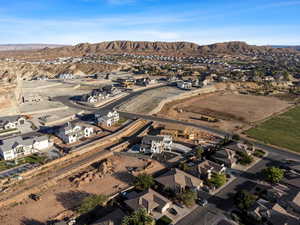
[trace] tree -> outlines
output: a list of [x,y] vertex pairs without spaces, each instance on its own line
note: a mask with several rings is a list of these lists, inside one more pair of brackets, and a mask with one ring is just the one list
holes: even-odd
[[252,163],[254,159],[252,156],[247,154],[243,152],[239,153],[240,158],[239,160],[240,164],[244,165],[248,165]]
[[284,171],[282,169],[275,167],[269,167],[262,170],[262,172],[263,178],[267,181],[271,183],[277,183],[281,181],[283,179],[284,175]]
[[122,220],[122,225],[155,225],[155,221],[147,212],[145,208],[140,208],[131,215],[129,216],[124,217],[123,222]]
[[195,155],[198,159],[201,159],[204,152],[204,150],[202,146],[199,146],[196,148]]
[[256,196],[248,192],[248,191],[243,190],[238,192],[237,192],[234,198],[235,202],[235,203],[239,209],[244,210],[248,210],[255,202],[257,198]]
[[227,181],[226,176],[223,172],[222,174],[213,173],[211,178],[209,179],[209,183],[216,187],[217,188],[218,188],[224,185],[226,182]]
[[152,176],[145,173],[144,173],[142,174],[141,174],[137,176],[134,184],[137,189],[141,190],[145,190],[149,188],[153,185],[154,185],[154,180]]
[[194,191],[191,190],[187,190],[185,191],[179,195],[179,200],[183,202],[183,204],[187,206],[188,207],[190,207],[194,205],[197,197],[197,193]]
[[83,214],[88,212],[92,210],[97,206],[99,205],[101,206],[105,206],[108,200],[108,197],[104,195],[91,195],[83,199],[82,203],[80,205],[77,210],[78,213]]
[[180,169],[186,172],[189,172],[187,171],[191,170],[190,166],[187,166],[189,165],[185,162],[180,162],[179,167]]

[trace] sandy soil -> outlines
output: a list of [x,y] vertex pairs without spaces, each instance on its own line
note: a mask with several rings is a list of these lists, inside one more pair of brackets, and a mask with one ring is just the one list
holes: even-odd
[[[230,131],[236,131],[241,128],[250,124],[263,120],[268,117],[285,109],[289,106],[289,103],[274,97],[264,96],[257,96],[243,95],[232,93],[218,93],[203,95],[171,103],[166,105],[159,114],[161,116],[166,116],[196,123],[209,125]],[[205,122],[198,119],[201,115],[205,115],[220,119],[220,122],[213,123]]]
[[[59,184],[43,193],[41,193],[41,200],[35,201],[28,199],[21,204],[0,210],[0,224],[7,225],[35,225],[35,224],[39,225],[44,223],[49,220],[58,219],[62,219],[65,217],[74,215],[73,211],[80,201],[82,199],[89,194],[102,194],[111,195],[129,186],[135,178],[127,172],[127,167],[143,167],[148,163],[143,160],[135,158],[122,156],[123,157],[115,156],[110,158],[113,162],[115,174],[105,176],[101,179],[96,179],[88,183],[86,183],[77,187],[67,179],[62,180]],[[163,166],[157,162],[153,161],[153,165],[148,172],[150,173],[155,172],[163,168]]]
[[147,91],[140,95],[131,99],[127,102],[121,106],[119,110],[128,112],[137,113],[141,113],[145,114],[150,112],[152,110],[159,105],[160,102],[167,98],[172,97],[184,92],[184,91],[179,89],[175,87],[163,87],[161,88]]

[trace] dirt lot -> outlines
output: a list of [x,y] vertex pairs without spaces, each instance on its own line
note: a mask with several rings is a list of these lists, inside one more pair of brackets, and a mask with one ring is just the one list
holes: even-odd
[[152,110],[159,105],[160,102],[167,98],[175,96],[185,92],[175,87],[163,87],[156,89],[147,91],[140,95],[131,99],[120,107],[119,111],[123,111],[135,113],[141,113],[145,114],[150,112]]
[[[167,104],[159,114],[161,116],[165,116],[179,119],[195,123],[204,124],[220,128],[229,131],[237,131],[238,129],[246,127],[255,122],[263,120],[268,117],[285,109],[289,106],[289,103],[274,97],[243,95],[230,92],[222,93],[218,92],[218,93],[203,95]],[[219,119],[219,122],[205,122],[199,119],[201,115],[204,115]]]
[[[74,184],[70,178],[62,180],[59,184],[43,193],[41,193],[41,200],[35,201],[28,199],[21,204],[0,210],[0,224],[11,225],[18,225],[22,224],[29,225],[42,224],[49,220],[62,219],[65,217],[74,215],[74,210],[82,198],[90,194],[102,194],[111,195],[129,186],[129,184],[133,181],[134,177],[127,172],[127,167],[144,167],[150,162],[135,158],[122,156],[122,158],[118,156],[110,157],[110,162],[112,162],[113,174],[108,173],[102,177],[97,179],[92,179],[83,183],[79,186]],[[156,161],[152,161],[151,165],[147,171],[149,173],[156,172],[164,167]],[[87,172],[93,169],[92,167],[80,172],[83,173]]]

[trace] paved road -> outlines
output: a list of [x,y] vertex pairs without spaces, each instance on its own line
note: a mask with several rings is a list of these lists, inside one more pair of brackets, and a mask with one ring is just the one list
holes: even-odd
[[237,175],[237,178],[221,190],[220,192],[213,196],[210,196],[208,199],[209,204],[205,207],[198,207],[187,216],[180,220],[176,225],[211,225],[207,218],[203,216],[213,212],[221,214],[229,215],[230,211],[234,208],[234,203],[232,199],[232,195],[234,195],[238,189],[239,191],[243,187],[252,186],[253,183],[251,181],[257,180],[256,174],[259,172],[269,164],[272,163],[272,158],[284,159],[284,157],[279,156],[276,154],[269,154],[267,157],[256,164],[246,171],[235,171]]
[[[238,178],[233,181],[225,187],[217,194],[208,198],[209,202],[208,207],[198,207],[190,214],[179,221],[176,225],[208,225],[212,224],[208,215],[220,213],[227,215],[234,206],[232,199],[232,195],[243,186],[252,185],[251,181],[256,180],[255,174],[262,170],[267,165],[276,161],[280,161],[286,159],[295,159],[300,160],[300,155],[280,148],[266,145],[255,141],[251,141],[255,147],[262,149],[268,152],[268,156],[246,171],[234,171]],[[221,130],[202,125],[199,125],[187,122],[147,115],[143,115],[124,112],[120,112],[120,115],[131,119],[139,118],[146,119],[146,120],[178,124],[195,127],[216,135],[225,136],[232,135],[231,133]],[[111,110],[122,104],[129,99],[138,95],[150,89],[147,89],[129,94],[129,95],[116,101],[101,108],[101,111]],[[68,106],[78,108],[67,98],[61,98],[62,102]],[[84,109],[88,111],[93,112],[98,109],[88,109],[84,107],[80,109]],[[246,140],[243,137],[242,140]],[[72,104],[74,105],[67,105]]]
[[[162,122],[167,123],[173,123],[182,125],[191,126],[196,128],[201,129],[210,133],[221,136],[225,136],[232,135],[232,133],[226,132],[215,128],[207,127],[209,126],[200,125],[183,121],[180,121],[171,119],[156,117],[157,116],[145,115],[137,114],[124,112],[120,112],[120,115],[129,118],[141,118],[147,120]],[[286,157],[284,158],[296,159],[300,160],[300,155],[296,153],[290,152],[283,149],[277,148],[279,147],[274,147],[257,142],[253,141],[250,142],[256,147],[272,153],[276,153],[278,155]],[[241,138],[243,140],[247,140],[242,138]]]
[[82,110],[91,111],[89,112],[100,111],[105,112],[110,111],[117,107],[121,105],[130,99],[142,94],[147,91],[161,88],[166,86],[168,85],[160,85],[162,86],[158,86],[145,89],[139,91],[131,92],[127,95],[117,100],[107,104],[102,107],[96,108],[98,107],[90,107],[74,103],[70,100],[70,96],[61,96],[53,98],[54,101],[58,101],[71,108],[74,108]]

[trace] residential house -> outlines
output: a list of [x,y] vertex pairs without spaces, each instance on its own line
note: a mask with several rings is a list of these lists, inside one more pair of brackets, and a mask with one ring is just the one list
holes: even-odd
[[112,85],[108,85],[101,88],[92,90],[90,93],[82,96],[81,100],[86,102],[93,103],[99,102],[107,99],[111,97],[113,97],[121,93],[121,90],[118,88]]
[[8,139],[1,140],[0,145],[0,153],[1,157],[5,160],[12,160],[16,158],[23,157],[46,149],[50,147],[50,144],[48,136],[44,135],[40,136],[33,137],[25,138],[24,138],[20,136],[8,138]]
[[244,153],[248,155],[250,155],[255,152],[255,147],[253,145],[249,145],[244,143],[238,142],[234,142],[226,146],[226,148],[232,150],[236,152]]
[[117,123],[120,119],[119,113],[116,111],[109,111],[108,113],[103,115],[104,114],[96,113],[95,115],[98,125],[103,126],[110,127]]
[[295,212],[300,213],[300,191],[298,191],[298,193],[293,196],[293,197],[289,203],[290,208]]
[[213,162],[209,160],[205,160],[197,165],[197,173],[200,178],[203,178],[210,179],[213,174],[221,174],[225,172],[226,170],[226,166],[225,168],[224,164],[220,164]]
[[169,124],[164,126],[164,129],[161,130],[161,134],[164,135],[168,135],[175,139],[176,138],[181,137],[186,138],[192,140],[193,140],[197,137],[198,133],[196,129],[190,128],[184,126]]
[[75,79],[75,76],[72,74],[61,74],[57,75],[57,78],[66,80],[67,79]]
[[280,204],[276,203],[272,203],[262,199],[258,199],[256,202],[248,211],[249,214],[258,220],[263,219],[267,220],[270,224],[275,225],[298,225],[300,222],[299,218],[287,212]]
[[148,189],[143,192],[139,193],[134,192],[134,193],[129,196],[128,195],[128,200],[125,201],[126,205],[130,207],[133,211],[135,211],[141,208],[145,208],[146,210],[149,214],[153,214],[158,213],[163,214],[172,206],[172,202],[160,194],[155,191],[151,189]]
[[107,85],[103,87],[102,88],[102,92],[104,92],[108,94],[109,94],[110,98],[111,97],[115,96],[121,93],[122,91],[120,89],[113,85]]
[[177,87],[184,90],[191,90],[192,88],[192,82],[180,81],[177,82]]
[[77,123],[67,122],[69,123],[65,124],[58,129],[57,136],[61,138],[65,143],[70,144],[76,142],[85,137],[86,138],[87,138],[93,135],[94,131],[92,127],[83,125],[75,124]]
[[26,123],[26,118],[21,116],[8,116],[6,117],[1,117],[0,120],[0,132],[1,130],[5,131],[17,129]]
[[135,82],[136,85],[143,86],[148,86],[149,85],[151,81],[150,78],[139,78],[141,79],[136,79]]
[[225,148],[227,149],[222,149],[216,152],[212,157],[213,160],[217,162],[225,165],[226,167],[231,168],[236,165],[236,163],[235,152],[232,150]]
[[284,163],[285,168],[289,168],[287,169],[292,170],[300,174],[300,161],[296,160],[286,160]]
[[40,102],[44,100],[43,97],[37,94],[28,94],[30,95],[26,95],[22,96],[22,103],[33,103]]
[[170,151],[172,147],[172,137],[170,136],[165,135],[157,136],[148,135],[143,137],[142,142],[140,147],[140,151],[146,153],[152,153],[156,154],[161,153],[166,150]]
[[203,182],[202,180],[176,168],[173,168],[169,170],[169,171],[155,179],[155,180],[165,188],[171,189],[172,190],[177,193],[179,193],[187,189],[194,190],[201,190],[199,189],[203,186]]

